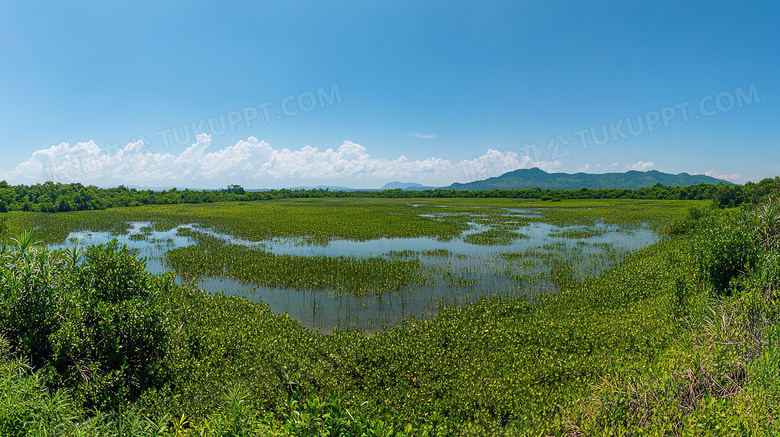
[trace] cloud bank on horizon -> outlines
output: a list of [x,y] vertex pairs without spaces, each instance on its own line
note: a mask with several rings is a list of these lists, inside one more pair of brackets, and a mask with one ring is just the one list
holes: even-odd
[[[65,142],[35,151],[29,159],[19,164],[12,170],[0,169],[0,179],[13,184],[34,184],[49,181],[68,183],[77,182],[102,186],[130,185],[151,186],[184,186],[190,188],[217,188],[236,183],[252,188],[277,188],[307,185],[360,185],[353,188],[378,188],[388,182],[398,180],[418,182],[427,185],[443,186],[456,182],[470,182],[500,175],[517,169],[536,167],[548,172],[561,171],[562,164],[558,161],[534,161],[528,156],[521,157],[515,152],[490,149],[480,156],[455,162],[445,159],[432,157],[421,160],[409,160],[403,154],[394,159],[373,158],[364,146],[345,140],[338,148],[322,150],[308,145],[298,150],[277,149],[253,136],[221,149],[212,148],[212,136],[204,133],[197,136],[196,142],[178,154],[154,152],[140,140],[108,153],[92,141],[78,143],[72,146]],[[654,162],[640,162],[626,165],[624,170],[649,170],[655,167]],[[741,179],[741,174],[724,175],[711,170],[706,175],[734,181]],[[579,170],[584,171],[600,167],[587,165]]]

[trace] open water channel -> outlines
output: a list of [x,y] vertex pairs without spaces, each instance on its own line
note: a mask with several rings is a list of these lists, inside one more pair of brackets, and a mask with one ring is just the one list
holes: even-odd
[[[324,244],[307,244],[306,239],[276,239],[254,242],[216,233],[207,228],[196,225],[184,225],[165,231],[153,231],[149,222],[133,222],[127,235],[115,235],[104,232],[72,232],[64,244],[51,248],[56,249],[66,247],[77,240],[81,246],[105,243],[116,237],[120,242],[138,250],[140,256],[146,257],[148,270],[153,273],[167,271],[164,260],[167,250],[195,244],[194,240],[179,233],[179,228],[192,228],[224,239],[230,243],[255,246],[278,255],[372,257],[405,251],[423,262],[433,273],[430,283],[411,287],[398,293],[357,297],[346,294],[339,295],[331,290],[299,290],[263,287],[226,278],[204,277],[198,279],[199,287],[209,292],[243,297],[266,304],[276,313],[287,313],[309,328],[330,334],[334,329],[357,329],[375,331],[398,325],[411,316],[425,318],[434,316],[443,305],[468,303],[490,295],[533,297],[541,293],[556,292],[557,288],[549,278],[551,266],[545,255],[554,255],[566,260],[576,273],[576,278],[598,274],[628,253],[656,242],[661,236],[644,226],[622,227],[600,223],[587,228],[580,226],[561,227],[537,221],[521,227],[516,231],[526,236],[506,245],[480,245],[463,241],[467,235],[488,229],[489,225],[471,223],[471,228],[459,238],[443,241],[432,238],[384,238],[367,241],[334,240]],[[583,238],[556,236],[564,231],[582,231],[587,229],[596,230],[598,235]],[[535,212],[518,210],[507,213],[528,216]]]

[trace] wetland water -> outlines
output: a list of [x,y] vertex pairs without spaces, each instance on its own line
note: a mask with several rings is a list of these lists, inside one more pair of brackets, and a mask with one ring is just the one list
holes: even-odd
[[[165,255],[168,250],[196,244],[195,240],[180,230],[196,231],[220,238],[231,244],[257,247],[274,254],[299,256],[394,257],[419,259],[428,270],[426,283],[413,285],[399,292],[357,297],[347,294],[339,295],[332,290],[302,290],[262,287],[227,278],[203,277],[198,279],[198,286],[209,292],[246,297],[250,300],[266,304],[276,313],[287,313],[309,328],[325,333],[338,329],[360,329],[374,331],[400,324],[404,319],[412,316],[425,318],[434,316],[443,305],[472,302],[484,296],[529,296],[558,291],[550,276],[555,259],[569,267],[577,279],[598,274],[628,253],[656,242],[661,237],[645,226],[622,227],[600,223],[590,226],[573,226],[561,227],[538,221],[518,225],[510,220],[510,232],[519,233],[524,237],[494,245],[470,243],[469,237],[492,230],[495,225],[474,219],[461,237],[443,241],[432,238],[383,238],[367,241],[336,240],[313,243],[304,238],[249,241],[218,233],[197,225],[185,225],[162,231],[154,231],[150,222],[132,222],[128,234],[114,235],[104,232],[73,232],[65,243],[51,248],[63,248],[78,240],[82,246],[104,243],[114,238],[139,251],[139,255],[147,258],[148,270],[153,273],[165,272]],[[520,219],[537,216],[533,210],[507,209],[506,214]]]

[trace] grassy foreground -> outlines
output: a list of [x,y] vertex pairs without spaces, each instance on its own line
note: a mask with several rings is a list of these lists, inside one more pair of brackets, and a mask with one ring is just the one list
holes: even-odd
[[564,270],[554,276],[561,291],[532,305],[520,299],[490,299],[443,311],[433,320],[409,320],[405,325],[371,337],[358,332],[337,332],[330,337],[313,333],[285,315],[274,315],[266,306],[174,285],[170,276],[150,276],[132,253],[114,245],[55,252],[36,247],[30,235],[18,237],[3,253],[3,276],[0,286],[0,367],[3,398],[0,402],[0,435],[595,435],[774,435],[780,390],[777,314],[775,309],[780,221],[776,210],[717,213],[693,209],[687,218],[667,227],[672,237],[635,253],[603,275],[578,282]]

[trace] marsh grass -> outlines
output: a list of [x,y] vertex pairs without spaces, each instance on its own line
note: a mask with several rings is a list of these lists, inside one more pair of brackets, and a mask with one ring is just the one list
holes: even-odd
[[604,235],[606,232],[606,230],[597,229],[589,228],[591,229],[571,230],[567,230],[559,232],[549,233],[548,235],[551,237],[559,237],[573,239],[583,239],[596,237]]
[[426,250],[421,252],[422,256],[435,257],[440,258],[452,256],[454,254],[453,253],[446,249],[435,249],[431,250]]
[[428,271],[417,257],[348,257],[275,255],[260,248],[227,243],[224,239],[186,228],[179,228],[178,234],[193,237],[198,244],[166,251],[165,264],[184,277],[192,279],[203,277],[226,277],[256,286],[273,287],[284,287],[296,290],[333,290],[336,294],[347,293],[358,297],[373,294],[379,295],[398,292],[412,286],[428,283]]
[[613,435],[641,431],[655,435],[662,429],[677,435],[697,435],[715,427],[730,435],[743,435],[753,429],[760,417],[740,414],[740,409],[747,407],[753,396],[750,379],[752,362],[767,339],[765,331],[768,325],[756,326],[739,319],[739,309],[724,301],[711,301],[705,305],[704,313],[692,319],[673,346],[646,372],[617,372],[604,377],[594,385],[594,394],[572,415],[578,419],[569,424],[569,430],[586,434]]
[[773,250],[777,249],[780,242],[780,203],[769,195],[768,201],[758,206],[755,211],[756,222],[755,231],[763,247],[768,250]]
[[[601,245],[567,241],[526,251],[500,254],[494,268],[525,278],[546,273],[560,292],[538,296],[533,302],[521,297],[486,297],[469,304],[456,303],[442,308],[434,319],[408,318],[400,326],[373,333],[337,330],[330,336],[306,329],[286,314],[274,314],[268,306],[172,284],[155,297],[166,318],[165,362],[176,379],[159,390],[146,392],[133,406],[143,413],[128,418],[148,417],[165,424],[165,432],[183,435],[300,434],[409,436],[436,435],[724,435],[770,434],[776,424],[780,389],[777,365],[780,355],[775,304],[779,261],[772,253],[757,253],[754,268],[728,280],[734,295],[717,298],[702,269],[710,233],[693,238],[694,225],[678,235],[629,254]],[[362,282],[369,289],[418,279],[419,252],[405,251],[381,257],[280,257],[252,247],[234,245],[196,229],[183,231],[199,245],[170,252],[174,261],[202,273],[247,275],[251,280],[298,281],[305,269],[323,283]],[[544,209],[541,217],[566,226],[587,223],[646,223],[651,216],[683,218],[687,212],[668,202],[561,202],[555,205],[593,209]],[[339,230],[322,228],[310,234],[295,225],[286,225],[287,236],[337,238],[344,236],[390,235],[417,219],[405,219],[370,231],[341,215]],[[459,218],[445,226],[448,215],[421,220],[431,235],[459,237],[471,218]],[[379,200],[366,208],[348,203],[349,211],[380,209],[395,214],[408,207],[435,213],[446,208],[433,205],[414,207]],[[597,277],[579,270],[579,260],[596,254],[608,266]],[[475,278],[467,268],[448,270],[453,284],[467,287]],[[257,232],[234,223],[232,236],[265,235],[277,222]],[[227,218],[201,217],[203,226],[211,230],[228,222]],[[484,205],[495,209],[523,203],[486,199]],[[470,210],[479,202],[450,201],[455,209]],[[57,222],[64,227],[87,224],[91,214],[72,222]],[[93,413],[107,427],[116,425],[108,417]],[[191,224],[200,212],[217,213],[207,208],[185,218]],[[156,210],[160,217],[183,209]],[[326,201],[302,202],[304,209]],[[31,385],[48,402],[41,385]],[[81,435],[113,435],[89,430]],[[293,211],[292,202],[275,205]],[[0,383],[17,377],[5,373]],[[22,379],[33,374],[22,368]],[[720,222],[712,232],[724,232]]]
[[[82,211],[52,214],[28,212],[11,212],[3,214],[10,235],[29,229],[39,229],[38,237],[48,244],[61,244],[72,231],[109,232],[116,235],[126,235],[130,228],[129,222],[150,222],[154,231],[168,231],[180,225],[199,223],[217,232],[253,241],[293,237],[308,237],[321,240],[342,239],[364,241],[385,237],[392,238],[430,237],[447,241],[458,237],[470,227],[476,216],[487,224],[503,223],[506,228],[517,230],[529,223],[542,221],[560,226],[589,225],[600,221],[606,224],[628,224],[649,223],[655,228],[686,216],[690,207],[708,205],[703,201],[583,200],[565,200],[554,205],[544,202],[513,199],[422,199],[418,201],[405,199],[284,199],[271,201],[239,203],[231,202],[190,205],[155,205],[94,211]],[[530,208],[537,216],[508,214],[508,208],[512,210]]]
[[493,228],[485,231],[468,234],[463,237],[463,241],[468,243],[480,245],[487,245],[491,246],[496,245],[510,245],[516,240],[522,238],[528,238],[527,236],[511,230]]

